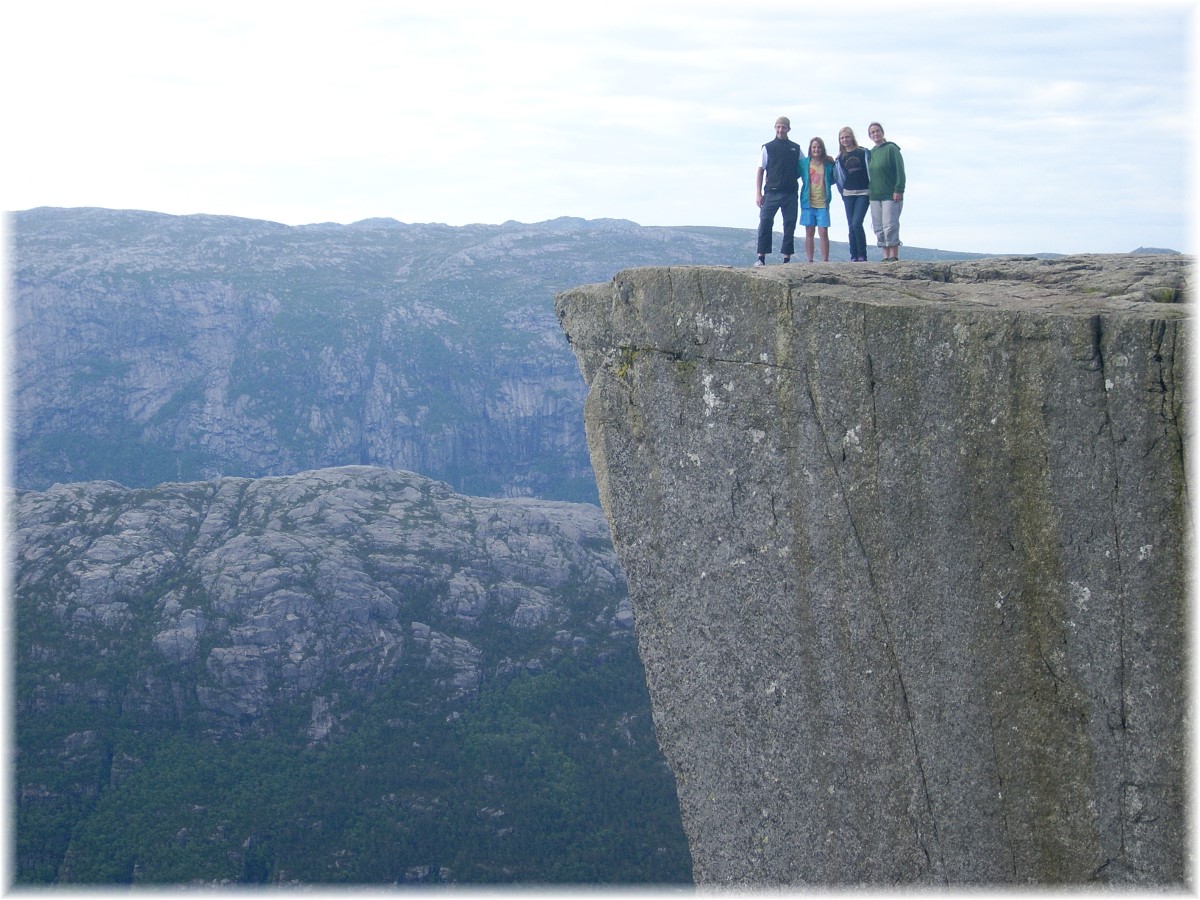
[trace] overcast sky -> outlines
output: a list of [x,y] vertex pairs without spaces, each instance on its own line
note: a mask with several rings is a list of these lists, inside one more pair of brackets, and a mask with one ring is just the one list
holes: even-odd
[[[821,135],[832,149],[839,127],[850,124],[864,144],[868,122],[878,119],[903,152],[909,175],[901,238],[915,246],[986,252],[1123,252],[1147,245],[1194,252],[1188,172],[1195,167],[1190,89],[1195,3],[1000,3],[748,3],[744,0],[589,0],[579,3],[368,0],[13,2],[0,11],[5,114],[3,207],[88,206],[234,215],[294,224],[390,217],[406,222],[534,222],[561,216],[625,218],[646,225],[755,226],[754,177],[758,153],[779,114],[791,116],[795,141]],[[846,240],[841,201],[835,202],[831,236]]]

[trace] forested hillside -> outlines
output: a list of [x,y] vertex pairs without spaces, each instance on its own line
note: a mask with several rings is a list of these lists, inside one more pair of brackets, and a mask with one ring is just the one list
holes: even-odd
[[588,505],[462,497],[435,481],[379,469],[351,468],[262,480],[234,479],[133,490],[111,483],[83,483],[18,494],[14,508],[18,882],[647,882],[688,880],[691,868],[671,778],[656,745],[622,575],[598,509]]

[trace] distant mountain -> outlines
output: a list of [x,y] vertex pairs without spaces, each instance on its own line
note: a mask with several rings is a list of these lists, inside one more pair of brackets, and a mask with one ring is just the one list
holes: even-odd
[[[752,229],[642,227],[627,221],[564,218],[533,224],[450,226],[371,219],[351,225],[290,226],[226,216],[176,216],[134,211],[41,208],[12,214],[14,478],[20,487],[43,488],[53,483],[109,479],[134,487],[215,477],[280,475],[337,465],[374,465],[420,472],[476,496],[532,496],[596,502],[596,493],[582,431],[583,382],[553,313],[553,295],[581,283],[607,281],[622,268],[663,264],[744,265],[754,257]],[[909,258],[960,258],[977,255],[905,248]],[[846,258],[846,245],[834,243],[834,258]]]

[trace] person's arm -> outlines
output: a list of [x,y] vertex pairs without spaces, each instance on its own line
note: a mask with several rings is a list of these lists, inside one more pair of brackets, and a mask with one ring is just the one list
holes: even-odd
[[756,205],[760,208],[762,207],[763,201],[762,187],[764,175],[764,168],[760,165],[757,170],[756,179]]
[[903,159],[898,147],[893,152],[895,167],[895,183],[893,197],[893,201],[902,201],[906,186],[906,177]]

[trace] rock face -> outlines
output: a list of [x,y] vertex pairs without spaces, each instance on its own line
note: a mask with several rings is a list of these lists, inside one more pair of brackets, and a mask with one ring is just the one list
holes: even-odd
[[674,770],[698,882],[712,884],[1180,884],[1185,878],[1185,629],[1187,494],[1185,465],[1190,259],[1086,256],[1056,260],[998,259],[948,264],[635,269],[558,296],[557,311],[589,386],[584,419],[600,494],[627,577],[661,745]]

